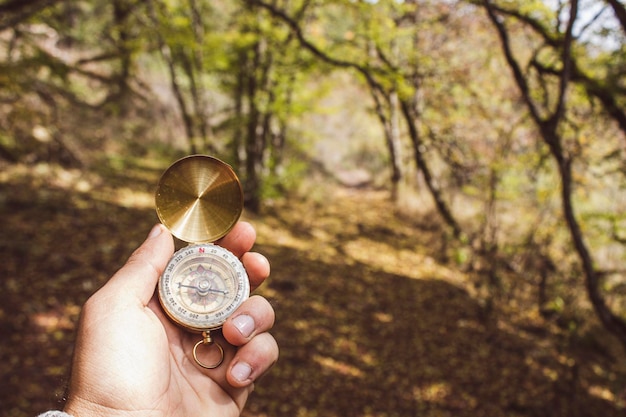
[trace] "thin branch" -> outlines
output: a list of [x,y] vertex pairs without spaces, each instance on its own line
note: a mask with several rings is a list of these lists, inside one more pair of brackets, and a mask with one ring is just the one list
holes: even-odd
[[374,77],[372,73],[378,70],[354,62],[341,59],[332,56],[323,51],[306,38],[297,20],[289,16],[282,10],[271,4],[266,3],[260,0],[247,0],[246,2],[253,6],[258,6],[265,9],[273,15],[283,21],[295,35],[302,46],[324,62],[340,68],[346,68],[355,70],[365,77],[368,83],[381,91],[384,91],[383,87]]
[[571,80],[572,64],[572,46],[574,38],[573,33],[573,27],[578,15],[578,0],[572,0],[569,19],[562,46],[562,58],[563,67],[560,78],[559,87],[558,99],[556,108],[551,118],[555,119],[554,125],[563,118],[565,111],[565,107],[567,96],[567,90]]
[[[617,122],[621,130],[626,134],[626,113],[623,107],[617,101],[615,97],[616,92],[625,94],[618,86],[608,85],[590,77],[581,70],[570,53],[568,62],[569,68],[568,70],[571,81],[581,84],[589,95],[599,100],[608,114]],[[547,45],[559,49],[563,40],[553,34],[543,25],[531,17],[523,14],[516,10],[510,10],[502,7],[498,7],[489,2],[484,2],[486,8],[501,14],[513,17],[526,24],[542,37]],[[541,64],[536,60],[531,63],[533,67],[541,71],[547,72],[560,77],[560,71]],[[624,11],[626,20],[626,12],[623,6],[617,4],[618,10]],[[475,1],[472,3],[484,3]],[[574,21],[570,20],[570,26]]]
[[522,97],[528,108],[532,119],[538,124],[542,124],[543,121],[535,104],[530,95],[530,88],[524,75],[520,65],[514,55],[512,49],[508,33],[502,18],[497,15],[497,10],[490,0],[485,0],[483,4],[491,21],[494,25],[498,33],[506,60],[513,73],[514,78],[522,95]]

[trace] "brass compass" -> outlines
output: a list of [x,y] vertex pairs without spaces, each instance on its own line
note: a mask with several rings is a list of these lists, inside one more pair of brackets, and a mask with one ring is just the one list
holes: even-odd
[[[178,160],[165,171],[159,181],[155,198],[157,216],[173,235],[190,244],[173,255],[159,280],[158,287],[159,299],[164,310],[170,319],[187,330],[202,334],[202,339],[193,347],[193,358],[199,366],[209,369],[217,368],[222,362],[224,355],[223,348],[212,339],[210,332],[221,328],[228,317],[249,297],[250,287],[246,271],[239,259],[229,251],[212,243],[227,234],[237,222],[243,210],[243,195],[240,181],[230,166],[216,158],[204,155],[193,155]],[[206,364],[198,358],[197,351],[199,346],[217,346],[220,357],[214,364]]]

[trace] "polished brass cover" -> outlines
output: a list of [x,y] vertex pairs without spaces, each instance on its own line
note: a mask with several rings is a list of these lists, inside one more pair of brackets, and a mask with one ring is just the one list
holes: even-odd
[[217,158],[205,155],[193,155],[181,159],[172,164],[163,174],[158,184],[155,199],[157,214],[160,220],[177,238],[190,243],[214,242],[228,233],[237,222],[243,210],[243,194],[240,182],[236,175],[230,166]]

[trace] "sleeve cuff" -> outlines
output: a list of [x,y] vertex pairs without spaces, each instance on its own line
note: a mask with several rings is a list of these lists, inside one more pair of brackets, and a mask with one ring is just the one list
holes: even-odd
[[52,410],[41,414],[37,417],[74,417],[62,411]]

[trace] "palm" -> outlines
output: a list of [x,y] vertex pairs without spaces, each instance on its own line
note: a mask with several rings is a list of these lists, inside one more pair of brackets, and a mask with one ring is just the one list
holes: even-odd
[[[200,336],[185,331],[177,327],[163,316],[157,301],[152,299],[148,307],[106,312],[106,304],[99,305],[104,311],[91,312],[99,315],[100,319],[86,330],[91,333],[81,341],[90,345],[80,347],[84,351],[92,354],[76,359],[82,362],[76,365],[86,371],[73,378],[73,390],[75,395],[92,403],[106,406],[108,415],[118,412],[156,412],[169,416],[192,416],[197,415],[234,416],[239,414],[247,396],[247,389],[229,387],[225,380],[225,365],[210,371],[199,368],[190,358],[190,352]],[[83,393],[81,387],[104,386],[99,392]],[[232,356],[232,348],[226,348],[226,356]],[[107,349],[114,340],[115,350]],[[88,380],[97,375],[97,381]]]
[[[189,416],[198,415],[221,416],[239,415],[248,395],[248,388],[233,388],[226,383],[226,367],[225,363],[215,370],[206,370],[202,369],[190,359],[190,354],[195,344],[202,339],[200,335],[187,332],[177,327],[167,320],[160,319],[168,340],[167,343],[160,343],[159,346],[168,346],[169,351],[160,353],[169,356],[169,361],[161,362],[159,358],[154,364],[168,381],[163,387],[167,392],[159,398],[160,392],[154,392],[154,400],[161,400],[167,416]],[[224,348],[226,357],[232,356],[234,349],[222,341],[221,344]],[[159,334],[154,336],[162,337],[163,333],[156,329]]]

